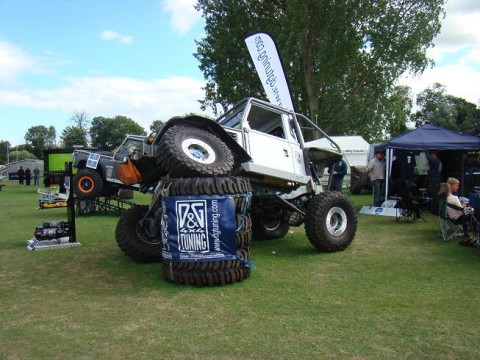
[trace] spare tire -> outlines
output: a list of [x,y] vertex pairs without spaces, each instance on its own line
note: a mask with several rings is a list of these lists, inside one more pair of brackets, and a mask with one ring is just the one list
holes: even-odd
[[208,176],[222,176],[230,174],[234,166],[234,158],[231,149],[216,135],[200,128],[179,125],[171,127],[165,131],[161,138],[159,146],[159,154],[158,163],[170,176],[179,178],[183,177]]
[[88,200],[97,198],[103,194],[104,186],[104,182],[100,174],[96,170],[87,168],[83,168],[76,173],[73,178],[73,189],[74,193],[79,199],[84,200]]

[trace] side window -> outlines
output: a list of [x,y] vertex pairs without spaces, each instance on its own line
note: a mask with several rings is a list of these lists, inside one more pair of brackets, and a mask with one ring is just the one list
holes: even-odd
[[282,114],[274,112],[270,110],[255,106],[252,106],[248,115],[247,120],[251,129],[281,138],[285,138],[285,133],[284,124],[282,120]]
[[288,115],[288,124],[289,132],[293,139],[298,142],[298,139],[296,134],[295,121],[293,117],[294,116]]

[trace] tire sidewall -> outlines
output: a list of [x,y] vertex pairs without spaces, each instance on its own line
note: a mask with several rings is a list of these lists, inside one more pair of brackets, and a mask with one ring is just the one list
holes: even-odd
[[[305,220],[305,228],[308,238],[311,243],[317,250],[330,252],[341,251],[348,247],[355,235],[357,226],[357,220],[354,208],[350,199],[345,195],[339,192],[326,192],[315,196],[309,203],[307,207],[307,212]],[[343,224],[338,223],[338,227],[344,226],[344,230],[337,235],[332,234],[332,223],[336,225],[339,218]]]
[[[104,186],[103,180],[100,174],[96,170],[84,168],[80,170],[74,175],[73,182],[74,192],[77,197],[81,199],[93,199],[102,195]],[[86,191],[81,183],[86,182],[91,184],[91,189]]]
[[116,235],[117,244],[126,255],[135,261],[143,263],[150,262],[159,262],[161,258],[162,242],[160,236],[154,237],[146,233],[139,223],[148,211],[148,206],[141,205],[137,205],[123,212],[117,224]]
[[[230,174],[234,165],[234,158],[231,150],[218,136],[199,128],[184,126],[173,126],[166,130],[162,137],[159,162],[171,177],[222,176]],[[210,163],[206,163],[195,159],[186,153],[182,145],[187,139],[191,139],[192,143],[201,142],[207,144],[215,155],[215,160]]]

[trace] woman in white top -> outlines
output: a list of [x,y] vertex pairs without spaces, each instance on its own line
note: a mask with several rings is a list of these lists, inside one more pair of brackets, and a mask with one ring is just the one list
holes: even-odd
[[[464,234],[464,239],[459,243],[462,245],[471,245],[473,238],[468,228],[468,224],[471,222],[470,215],[465,215],[463,209],[457,209],[447,206],[447,212],[448,218],[452,220],[453,224],[462,225],[463,230]],[[459,200],[458,196],[452,194],[452,187],[449,182],[445,183],[440,183],[440,189],[439,194],[443,194],[446,198],[446,202],[459,208],[463,208],[466,206]],[[453,189],[459,190],[458,189],[459,180],[458,183],[453,185]],[[453,179],[452,177],[447,180]]]

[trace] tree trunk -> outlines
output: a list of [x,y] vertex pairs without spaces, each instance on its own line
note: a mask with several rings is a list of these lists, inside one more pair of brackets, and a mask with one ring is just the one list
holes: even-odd
[[[304,73],[305,79],[305,85],[307,92],[308,103],[309,111],[309,115],[310,119],[316,123],[314,116],[318,114],[319,106],[318,90],[315,86],[315,49],[314,43],[311,39],[308,32],[303,35],[301,42],[301,46],[303,66]],[[318,122],[316,126],[319,126]]]

